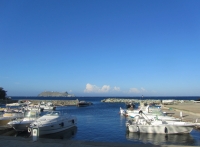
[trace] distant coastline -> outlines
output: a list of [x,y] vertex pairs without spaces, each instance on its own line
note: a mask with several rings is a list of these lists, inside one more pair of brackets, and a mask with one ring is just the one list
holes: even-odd
[[40,97],[76,97],[72,94],[68,94],[68,92],[61,92],[49,91],[45,91],[41,93],[37,96]]

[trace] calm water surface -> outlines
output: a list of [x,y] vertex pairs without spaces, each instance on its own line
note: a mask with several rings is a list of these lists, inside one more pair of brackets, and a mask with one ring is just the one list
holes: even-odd
[[[54,134],[44,136],[42,137],[49,138],[65,139],[78,140],[92,141],[103,142],[116,142],[134,144],[144,144],[169,145],[181,145],[200,146],[200,131],[196,130],[192,131],[190,134],[180,135],[166,135],[154,134],[130,133],[126,130],[125,123],[127,118],[119,114],[119,108],[121,107],[125,108],[125,103],[103,103],[100,101],[104,98],[87,98],[83,97],[77,99],[81,100],[85,100],[93,102],[93,105],[86,107],[66,106],[68,107],[57,107],[61,111],[65,111],[72,115],[76,116],[78,121],[77,127],[71,129],[66,131]],[[19,136],[23,136],[23,133],[18,135]],[[62,99],[67,99],[66,97]],[[37,99],[39,98],[34,98]]]

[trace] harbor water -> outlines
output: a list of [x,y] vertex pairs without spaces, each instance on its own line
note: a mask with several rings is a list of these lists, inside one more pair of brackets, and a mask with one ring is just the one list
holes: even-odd
[[[78,121],[77,126],[68,130],[54,134],[47,135],[41,137],[47,138],[56,139],[60,139],[79,140],[84,141],[107,142],[115,142],[133,144],[145,144],[166,145],[176,145],[185,146],[183,145],[192,146],[200,146],[200,130],[193,130],[190,134],[180,135],[167,135],[155,134],[129,133],[126,128],[125,123],[128,118],[124,117],[119,114],[119,107],[125,108],[125,103],[104,103],[100,101],[106,98],[98,97],[86,97],[58,98],[54,98],[28,97],[11,97],[14,99],[33,99],[56,100],[70,100],[77,99],[82,100],[89,101],[94,104],[86,107],[66,106],[58,106],[56,110],[65,111],[72,115],[76,116]],[[21,133],[10,133],[16,137],[29,137],[29,135],[26,131]],[[178,97],[178,99],[183,100],[185,99],[190,100],[190,99],[195,100],[195,97]],[[7,135],[2,133],[0,135]],[[158,97],[153,99],[159,99]],[[171,99],[173,98],[168,98]]]

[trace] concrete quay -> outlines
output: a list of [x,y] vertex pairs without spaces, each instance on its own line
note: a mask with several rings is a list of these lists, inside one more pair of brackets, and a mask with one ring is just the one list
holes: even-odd
[[[196,127],[198,128],[196,129],[200,129],[200,103],[196,103],[191,101],[192,102],[187,102],[179,103],[175,105],[162,105],[161,109],[165,112],[166,112],[177,118],[182,118],[182,120],[182,121],[187,122],[194,122],[199,123]],[[182,117],[181,116],[182,113]]]

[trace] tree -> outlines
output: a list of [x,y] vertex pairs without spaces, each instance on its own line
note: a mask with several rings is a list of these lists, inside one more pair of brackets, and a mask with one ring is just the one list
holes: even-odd
[[6,98],[6,94],[7,90],[6,92],[1,86],[0,88],[0,99],[5,99]]

